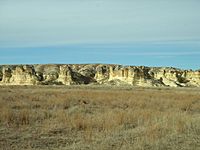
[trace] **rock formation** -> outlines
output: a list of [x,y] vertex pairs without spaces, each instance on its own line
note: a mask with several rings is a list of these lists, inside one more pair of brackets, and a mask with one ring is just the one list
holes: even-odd
[[200,70],[195,71],[191,70],[183,70],[175,68],[165,67],[156,67],[134,66],[111,65],[97,64],[81,64],[71,65],[73,64],[65,65],[55,65],[4,65],[0,66],[0,85],[60,85],[93,84],[118,85],[126,85],[139,86],[150,87],[155,86],[186,87],[200,87]]

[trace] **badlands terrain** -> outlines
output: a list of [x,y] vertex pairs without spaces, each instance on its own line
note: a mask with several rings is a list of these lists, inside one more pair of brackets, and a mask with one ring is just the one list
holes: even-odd
[[118,149],[127,150],[200,150],[200,71],[187,70],[165,67],[144,67],[95,64],[97,65],[4,65],[0,66],[0,150],[95,150],[114,150]]
[[111,65],[101,64],[89,64],[75,65],[71,64],[67,65],[60,65],[51,64],[47,65],[0,65],[0,85],[74,85],[85,84],[108,85],[129,85],[147,87],[159,87],[163,86],[178,87],[200,87],[200,70],[192,71],[194,70],[182,70],[177,68],[167,67],[156,67],[134,66]]

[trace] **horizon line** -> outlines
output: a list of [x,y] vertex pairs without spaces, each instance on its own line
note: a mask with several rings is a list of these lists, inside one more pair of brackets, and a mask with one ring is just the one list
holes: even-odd
[[13,66],[28,65],[34,65],[32,66],[37,65],[117,65],[125,67],[140,67],[155,68],[171,68],[181,70],[187,71],[189,70],[196,71],[200,71],[200,67],[197,69],[186,69],[186,68],[184,69],[183,67],[167,66],[155,66],[139,65],[126,64],[110,63],[18,63],[4,64],[0,63],[0,67],[3,66]]

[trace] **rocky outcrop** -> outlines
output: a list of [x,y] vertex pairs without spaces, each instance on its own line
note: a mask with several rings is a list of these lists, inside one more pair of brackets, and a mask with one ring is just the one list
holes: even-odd
[[97,64],[86,64],[78,65],[80,64],[72,65],[57,65],[51,64],[53,65],[4,65],[0,66],[0,85],[56,85],[91,84],[128,85],[149,87],[156,86],[185,87],[200,87],[200,70],[195,71],[191,70],[183,70],[175,68],[165,67],[156,67],[134,66],[111,65]]

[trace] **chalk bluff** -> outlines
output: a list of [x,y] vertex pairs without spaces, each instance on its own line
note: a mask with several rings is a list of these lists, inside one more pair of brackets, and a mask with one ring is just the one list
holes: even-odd
[[71,64],[67,65],[65,64],[61,65],[53,64],[46,65],[0,65],[0,85],[71,85],[88,84],[92,84],[99,85],[97,84],[106,85],[127,85],[147,87],[158,87],[162,86],[177,87],[200,87],[200,70],[192,71],[194,70],[182,70],[177,68],[167,67],[156,67],[134,66],[111,65],[103,64]]

